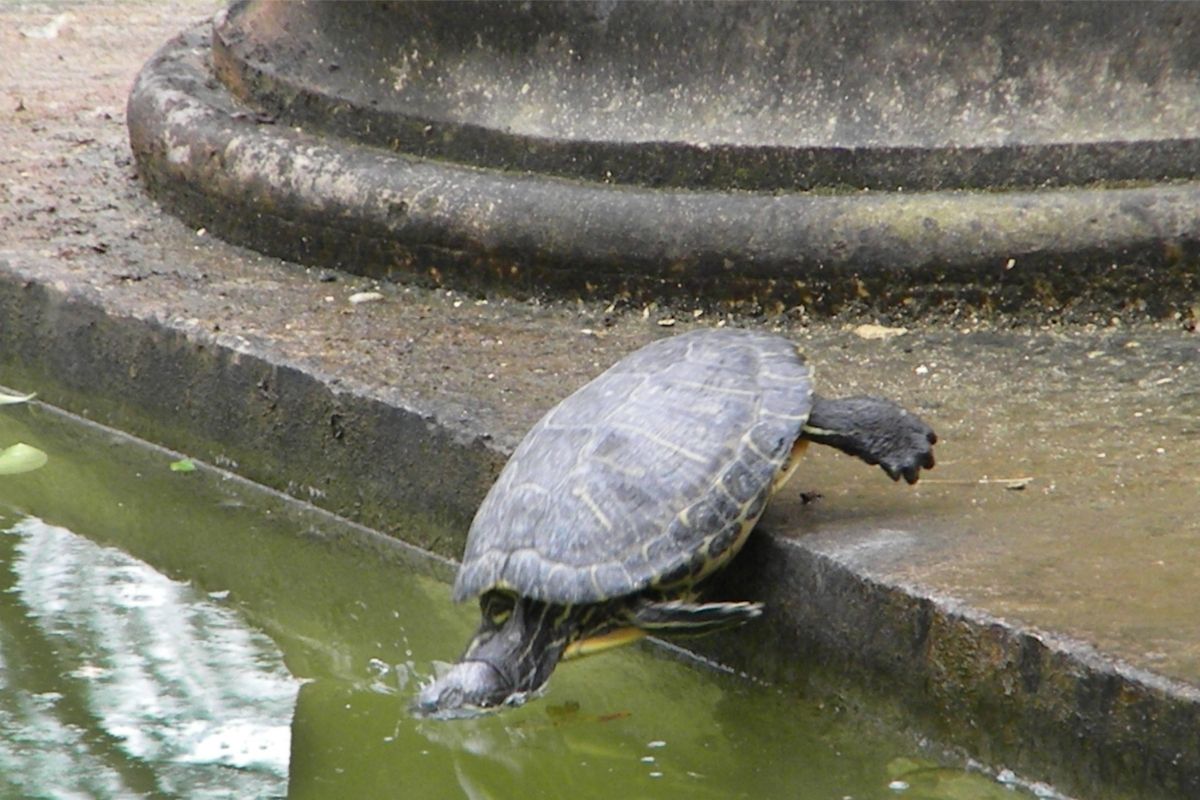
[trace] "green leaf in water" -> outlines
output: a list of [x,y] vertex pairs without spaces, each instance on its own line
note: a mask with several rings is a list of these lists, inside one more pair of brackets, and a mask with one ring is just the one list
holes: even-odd
[[31,393],[27,395],[19,395],[0,392],[0,405],[4,405],[22,403],[28,402],[36,397],[36,393]]
[[170,464],[170,470],[176,472],[191,472],[196,470],[196,464],[190,459],[185,457]]
[[35,447],[22,443],[18,443],[0,451],[0,475],[12,475],[32,471],[44,466],[48,460],[46,453]]

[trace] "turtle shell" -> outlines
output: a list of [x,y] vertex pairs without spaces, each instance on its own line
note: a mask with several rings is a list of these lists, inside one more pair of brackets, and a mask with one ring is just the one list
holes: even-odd
[[659,340],[627,356],[549,411],[521,442],[479,508],[469,532],[463,562],[453,590],[458,602],[494,588],[557,604],[593,603],[688,580],[705,572],[734,547],[745,522],[758,518],[813,404],[810,371],[793,343],[774,335],[732,329],[712,329]]

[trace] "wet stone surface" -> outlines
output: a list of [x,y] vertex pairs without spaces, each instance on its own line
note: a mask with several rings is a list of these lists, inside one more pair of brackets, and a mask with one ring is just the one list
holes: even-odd
[[[895,395],[912,398],[940,432],[939,465],[910,493],[885,491],[847,459],[814,451],[801,480],[824,495],[820,503],[801,509],[793,497],[781,498],[764,523],[773,530],[816,535],[822,548],[858,548],[856,558],[867,571],[934,588],[1003,617],[1073,634],[1136,664],[1194,683],[1200,683],[1200,622],[1193,611],[1200,602],[1200,567],[1193,556],[1200,541],[1200,342],[1195,335],[1148,329],[1100,331],[1064,330],[1040,332],[933,332],[877,344],[834,338],[819,352],[837,355],[821,374],[850,394],[868,390],[881,373]],[[910,532],[908,537],[888,537],[888,529],[866,538],[852,532],[866,523]]]

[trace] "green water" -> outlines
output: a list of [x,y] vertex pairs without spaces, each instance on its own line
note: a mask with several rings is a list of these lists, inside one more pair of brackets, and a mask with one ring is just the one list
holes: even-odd
[[0,409],[0,446],[23,440],[50,453],[46,468],[0,480],[0,797],[587,798],[928,798],[974,800],[1031,796],[975,773],[937,762],[911,740],[855,716],[711,669],[664,656],[660,648],[632,648],[563,665],[543,698],[504,714],[454,723],[413,719],[405,709],[418,683],[461,650],[474,624],[474,610],[450,605],[447,566],[312,509],[209,469],[175,473],[168,466],[178,457],[34,405]]

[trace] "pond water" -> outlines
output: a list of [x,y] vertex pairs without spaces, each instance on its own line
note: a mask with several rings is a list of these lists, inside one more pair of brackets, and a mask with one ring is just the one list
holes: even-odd
[[406,709],[418,684],[432,673],[434,662],[454,660],[474,626],[476,611],[449,603],[449,566],[321,512],[212,469],[172,471],[178,456],[34,405],[0,408],[0,447],[20,440],[46,450],[51,460],[40,470],[0,480],[0,796],[46,797],[541,798],[901,798],[977,800],[1034,796],[971,770],[896,732],[817,699],[800,698],[644,646],[566,664],[555,673],[546,696],[504,714],[453,722],[414,719]]

